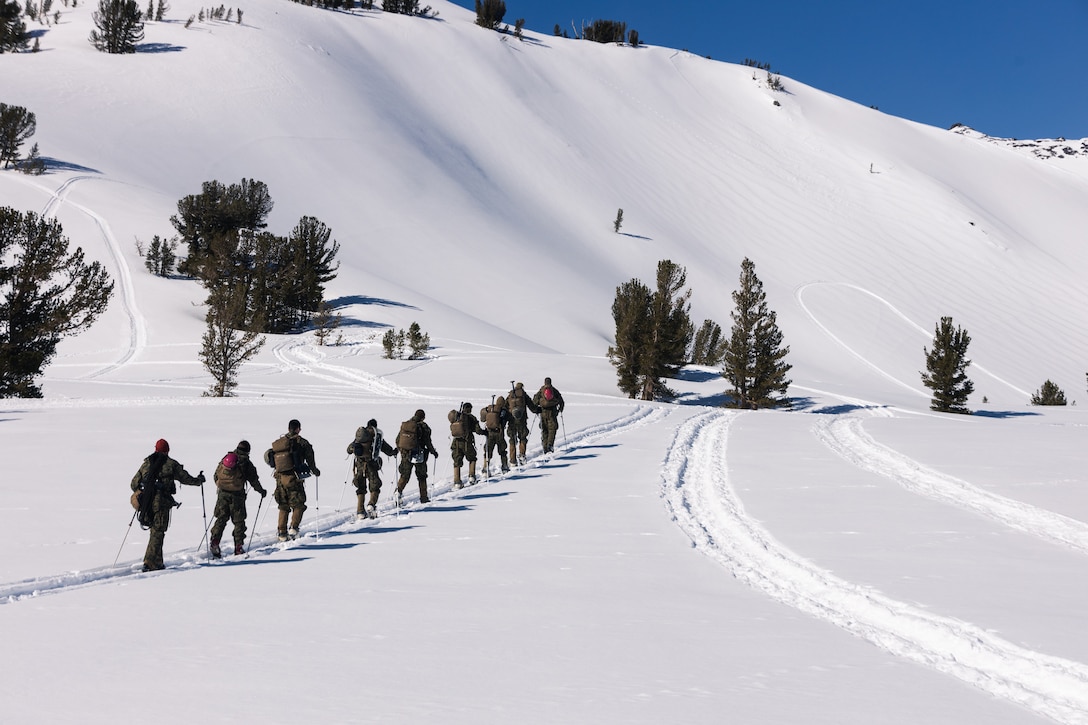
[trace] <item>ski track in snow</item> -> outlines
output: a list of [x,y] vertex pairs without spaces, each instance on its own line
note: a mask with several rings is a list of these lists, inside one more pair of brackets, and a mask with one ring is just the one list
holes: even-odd
[[[887,300],[879,295],[863,287],[851,283],[841,282],[812,282],[799,286],[795,291],[795,297],[804,314],[828,337],[858,360],[889,381],[923,397],[929,397],[929,393],[916,386],[900,380],[877,365],[852,348],[844,341],[831,332],[806,305],[803,298],[806,290],[816,286],[836,286],[848,288],[871,297],[884,306],[908,326],[920,332],[922,339],[928,338],[932,340],[928,331],[909,318]],[[1021,396],[1030,397],[1031,393],[1023,390],[993,373],[976,362],[972,361],[970,367],[991,378],[995,381],[1008,387]]]
[[324,361],[324,354],[307,343],[295,340],[278,343],[272,351],[281,365],[281,371],[296,371],[338,385],[346,384],[353,388],[362,389],[370,393],[402,399],[419,399],[425,397],[388,380],[365,372],[331,364]]
[[[429,477],[430,504],[420,504],[414,484],[406,488],[402,508],[398,511],[391,494],[379,507],[379,519],[357,521],[354,513],[339,511],[323,514],[318,496],[310,506],[308,519],[303,522],[299,540],[285,545],[278,543],[275,532],[254,535],[247,559],[229,556],[214,565],[237,565],[254,556],[267,556],[329,536],[352,533],[420,511],[426,511],[425,507],[444,500],[455,500],[487,488],[504,479],[515,477],[525,471],[541,467],[581,448],[625,431],[653,423],[669,415],[669,410],[659,407],[640,405],[619,418],[584,428],[568,437],[560,430],[563,441],[550,456],[542,455],[539,442],[530,446],[528,460],[524,466],[512,468],[509,473],[492,477],[459,490],[454,489],[450,478]],[[30,579],[0,585],[0,604],[7,604],[49,594],[56,594],[115,581],[160,576],[209,564],[207,549],[202,546],[167,554],[164,559],[167,569],[151,572],[142,572],[142,559],[88,570]],[[258,531],[273,504],[269,498],[266,506],[263,500],[250,523],[252,531]],[[350,473],[343,483],[345,489],[335,486],[338,495],[350,485]],[[396,480],[395,466],[384,470]],[[387,484],[382,488],[387,491],[396,490]]]
[[855,417],[820,419],[813,429],[814,434],[823,444],[847,461],[860,468],[891,479],[910,492],[963,509],[1047,541],[1088,554],[1088,525],[1080,521],[983,490],[963,480],[937,471],[877,442],[863,430],[861,420]]
[[130,270],[119,245],[108,224],[104,218],[89,208],[68,200],[67,196],[72,186],[77,182],[98,177],[79,175],[65,180],[57,190],[49,192],[51,196],[43,209],[41,216],[45,218],[55,214],[57,207],[66,204],[88,216],[95,222],[107,250],[113,262],[121,292],[120,297],[123,311],[128,321],[129,334],[127,347],[118,360],[84,376],[85,379],[93,379],[120,368],[132,360],[140,350],[147,346],[146,324],[137,304]]
[[996,697],[1003,698],[1062,724],[1088,724],[1088,665],[1021,648],[966,622],[930,613],[918,607],[890,599],[870,589],[842,580],[780,544],[755,520],[748,515],[730,483],[727,446],[731,424],[741,412],[714,412],[697,415],[680,425],[664,461],[662,473],[663,497],[675,521],[692,541],[695,548],[717,562],[744,583],[789,606],[829,622],[893,654],[960,679]]

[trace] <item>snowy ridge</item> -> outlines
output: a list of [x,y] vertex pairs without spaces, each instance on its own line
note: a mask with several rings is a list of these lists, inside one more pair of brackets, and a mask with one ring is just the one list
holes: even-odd
[[[115,565],[36,578],[0,585],[0,604],[107,583],[120,578],[158,576],[173,570],[183,570],[207,562],[207,552],[201,541],[201,546],[167,555],[164,560],[167,566],[165,571],[143,572],[141,561],[130,561]],[[432,502],[444,498],[458,498],[470,492],[479,490],[524,470],[541,467],[551,460],[562,457],[580,447],[634,428],[650,424],[668,416],[669,410],[660,407],[641,405],[621,417],[581,429],[566,437],[561,430],[554,455],[541,455],[539,444],[532,446],[526,465],[502,476],[497,475],[461,490],[453,489],[451,480],[433,478],[429,481]],[[357,521],[354,512],[321,513],[319,492],[313,489],[321,484],[316,478],[310,485],[310,490],[318,494],[301,529],[302,536],[316,539],[331,533],[351,533],[381,523],[382,519]],[[275,532],[253,535],[249,556],[271,556],[281,550]],[[385,468],[386,474],[386,500],[379,505],[379,513],[385,516],[399,512],[389,492],[395,490],[396,467]],[[405,490],[401,512],[406,513],[421,510],[413,479]],[[267,518],[269,510],[276,506],[269,497],[254,512],[249,525],[259,529]],[[343,491],[350,486],[350,471],[342,486],[335,486],[343,502]],[[133,530],[134,516],[128,534],[139,533],[139,528]],[[226,559],[228,563],[238,560]]]
[[785,547],[748,515],[730,483],[727,448],[731,424],[741,413],[715,411],[696,416],[680,426],[664,462],[662,477],[663,496],[673,517],[698,550],[716,561],[743,582],[785,604],[832,623],[892,653],[953,676],[991,694],[1013,702],[1060,723],[1088,723],[1088,665],[1021,648],[970,623],[929,613],[918,607],[887,598],[869,588],[844,581]]
[[830,420],[821,418],[813,428],[814,435],[830,449],[844,459],[858,467],[891,479],[910,492],[970,511],[1023,532],[1083,553],[1088,553],[1088,525],[1080,521],[1021,502],[988,492],[960,479],[933,470],[877,442],[863,430],[861,420],[855,417],[836,417]]

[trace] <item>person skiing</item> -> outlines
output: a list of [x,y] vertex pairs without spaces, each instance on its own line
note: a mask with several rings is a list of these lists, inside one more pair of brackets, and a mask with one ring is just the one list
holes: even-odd
[[[365,517],[376,518],[376,508],[382,484],[379,474],[382,463],[380,454],[384,453],[390,456],[396,455],[396,451],[384,438],[375,419],[370,419],[365,425],[357,429],[354,440],[348,445],[348,453],[355,456],[353,481],[357,494],[357,518],[361,519]],[[369,502],[366,495],[369,484]]]
[[506,399],[508,418],[507,432],[509,443],[509,460],[520,465],[524,464],[526,459],[526,450],[529,432],[528,417],[528,411],[538,415],[539,409],[525,391],[523,382],[517,382],[512,388]]
[[291,419],[288,425],[288,433],[273,442],[272,449],[276,484],[274,499],[278,505],[279,512],[277,530],[279,542],[298,539],[300,525],[306,506],[306,493],[303,479],[311,474],[320,478],[320,471],[316,465],[314,450],[311,444],[300,435],[301,425],[297,419]]
[[397,501],[400,502],[403,492],[414,470],[418,481],[421,503],[429,503],[427,484],[427,455],[438,456],[432,442],[431,429],[425,422],[425,412],[421,408],[414,413],[412,418],[402,423],[397,438],[397,448],[400,456],[399,475],[397,486]]
[[[492,404],[483,408],[480,417],[481,423],[486,431],[484,458],[489,463],[493,458],[494,452],[497,447],[501,462],[501,471],[505,473],[509,471],[506,443],[504,438],[505,430],[509,422],[509,415],[504,396],[498,395]],[[487,474],[490,475],[489,464]]]
[[147,504],[150,508],[141,515],[141,523],[147,520],[150,533],[143,561],[143,571],[164,570],[163,551],[164,538],[170,523],[170,516],[173,508],[180,505],[172,496],[177,492],[175,482],[192,486],[201,486],[206,479],[202,472],[195,477],[191,476],[179,462],[169,457],[170,446],[165,439],[160,439],[155,443],[154,452],[145,459],[131,481],[130,488],[135,492],[154,490]]
[[477,453],[475,441],[475,435],[487,436],[487,431],[481,427],[478,419],[472,413],[472,404],[464,401],[459,411],[451,411],[449,416],[451,437],[451,453],[453,461],[453,483],[455,488],[460,489],[464,484],[461,478],[461,469],[466,459],[469,463],[468,474],[468,480],[471,485],[477,481],[476,472]]
[[251,446],[247,440],[241,440],[232,452],[226,454],[217,466],[212,478],[218,489],[217,499],[213,513],[214,520],[210,530],[210,548],[212,557],[218,559],[222,557],[220,542],[229,518],[233,523],[234,554],[239,555],[245,552],[246,526],[246,483],[250,484],[263,500],[268,491],[259,483],[259,476],[256,468],[250,459]]
[[550,377],[546,377],[543,385],[533,397],[533,403],[540,409],[541,423],[541,432],[543,453],[553,453],[555,439],[559,426],[559,415],[563,412],[565,405],[562,395],[553,385]]

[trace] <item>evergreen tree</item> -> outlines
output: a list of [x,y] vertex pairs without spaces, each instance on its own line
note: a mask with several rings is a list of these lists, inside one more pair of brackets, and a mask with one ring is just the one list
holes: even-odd
[[23,10],[17,0],[0,0],[0,53],[24,50],[28,47],[29,39],[25,24],[22,19]]
[[324,346],[327,340],[335,330],[339,328],[342,322],[342,317],[339,313],[333,314],[332,308],[323,300],[313,318],[313,322],[315,330],[315,336],[318,341],[319,346]]
[[89,39],[96,49],[110,54],[127,54],[136,52],[136,44],[144,40],[144,30],[143,15],[136,0],[100,0],[98,10],[92,15],[96,29],[91,32]]
[[504,0],[475,0],[476,24],[490,30],[496,30],[501,24],[506,12],[506,6]]
[[614,231],[615,233],[619,233],[621,227],[623,222],[623,209],[619,208],[615,219],[613,223]]
[[686,361],[687,349],[692,339],[692,327],[688,313],[691,290],[685,290],[686,270],[670,260],[662,260],[658,262],[656,290],[652,293],[636,278],[618,288],[613,307],[613,316],[616,323],[616,344],[608,349],[608,357],[617,370],[618,387],[630,396],[648,400],[673,398],[676,394],[664,384],[664,378],[675,376]]
[[1037,392],[1032,395],[1031,404],[1039,406],[1063,406],[1067,405],[1067,401],[1064,392],[1054,383],[1048,378]]
[[423,359],[430,346],[429,334],[423,332],[420,326],[417,322],[412,322],[409,328],[405,341],[410,351],[409,360]]
[[650,313],[653,295],[650,289],[638,279],[632,279],[617,287],[615,299],[612,306],[612,314],[616,325],[615,344],[608,349],[608,357],[616,369],[619,389],[632,399],[642,391],[640,378],[643,367],[642,353],[650,326]]
[[0,103],[0,168],[6,168],[19,160],[19,154],[22,144],[36,132],[36,115],[23,107]]
[[156,234],[149,244],[145,259],[145,266],[153,275],[166,277],[172,274],[176,263],[176,257],[175,250],[178,243],[174,240],[163,240]]
[[41,397],[41,389],[33,382],[55,354],[57,345],[63,337],[77,333],[92,323],[106,309],[114,284],[99,262],[85,263],[82,248],[69,253],[69,242],[57,220],[45,220],[32,212],[24,214],[9,207],[0,207],[0,397]]
[[286,276],[291,282],[286,305],[303,313],[315,313],[323,300],[324,284],[335,278],[339,264],[333,261],[341,246],[331,238],[331,230],[316,217],[304,216],[292,231],[287,241],[293,255]]
[[791,381],[786,376],[793,366],[785,362],[790,347],[782,347],[783,335],[777,326],[776,313],[768,309],[762,284],[755,272],[753,263],[746,257],[742,262],[738,289],[731,294],[735,306],[731,314],[733,321],[730,338],[724,347],[722,375],[732,387],[727,393],[733,400],[733,407],[750,408],[775,407],[788,403],[787,392]]
[[970,338],[967,332],[958,327],[953,328],[952,317],[943,317],[936,326],[932,350],[925,350],[926,358],[926,371],[921,373],[923,384],[932,390],[931,410],[963,414],[971,413],[966,406],[966,401],[974,389],[974,385],[967,376],[965,370],[971,364],[966,356]]
[[704,321],[702,325],[695,334],[689,356],[690,363],[695,365],[716,366],[722,363],[727,342],[723,337],[723,331],[717,323],[709,319]]
[[244,178],[237,184],[225,185],[217,181],[203,182],[201,194],[186,196],[177,203],[178,213],[169,219],[188,248],[188,256],[179,269],[185,273],[200,277],[202,267],[217,257],[228,257],[236,251],[239,241],[239,233],[243,230],[257,231],[266,227],[266,219],[274,205],[264,182]]
[[243,363],[254,357],[264,345],[265,338],[252,331],[241,331],[235,328],[245,316],[246,305],[243,296],[225,286],[213,292],[206,317],[207,327],[202,339],[202,345],[199,358],[214,380],[213,385],[204,395],[211,397],[230,397],[237,386],[237,374]]
[[595,20],[590,25],[583,28],[583,39],[603,43],[623,43],[628,29],[625,22],[608,20]]

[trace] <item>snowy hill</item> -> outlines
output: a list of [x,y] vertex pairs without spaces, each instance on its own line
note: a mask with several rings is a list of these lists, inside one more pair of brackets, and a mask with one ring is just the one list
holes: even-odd
[[[178,0],[134,56],[105,56],[89,46],[92,4],[60,8],[60,23],[39,27],[41,52],[0,56],[0,101],[34,111],[46,176],[0,172],[0,203],[58,217],[69,237],[118,280],[111,308],[89,332],[65,342],[43,379],[44,401],[4,401],[0,418],[13,459],[1,488],[11,525],[0,568],[0,630],[12,656],[0,670],[0,692],[14,721],[126,722],[157,699],[131,690],[132,673],[159,667],[181,702],[158,719],[360,722],[719,722],[726,711],[738,722],[1088,722],[1088,641],[1081,604],[1088,543],[1080,408],[1036,409],[1026,403],[1046,378],[1079,399],[1088,344],[1087,168],[1082,151],[1041,154],[964,129],[942,130],[907,122],[783,78],[783,91],[768,88],[766,73],[659,47],[602,45],[527,33],[524,41],[475,27],[471,11],[436,0],[437,18],[327,11],[279,0],[244,7],[243,23],[192,22],[200,3]],[[195,356],[205,321],[197,284],[149,276],[135,242],[169,234],[177,201],[207,181],[264,180],[275,203],[268,228],[283,235],[303,214],[319,217],[342,245],[340,275],[326,290],[348,322],[343,346],[315,347],[312,335],[276,336],[243,372],[237,400],[201,398],[210,381]],[[687,268],[695,318],[727,325],[742,258],[752,258],[791,350],[794,412],[718,411],[725,385],[714,371],[690,370],[676,384],[686,405],[638,404],[620,397],[605,353],[613,332],[610,308],[616,286],[669,258]],[[269,498],[257,519],[251,558],[208,567],[200,543],[215,492],[185,489],[166,540],[170,570],[153,576],[136,573],[147,534],[128,528],[127,481],[160,436],[191,472],[210,469],[242,437],[261,447],[299,417],[325,475],[310,484],[304,543],[282,552],[273,542]],[[451,490],[444,412],[465,399],[482,406],[516,379],[534,389],[550,374],[568,399],[560,455],[546,461],[535,442],[527,469],[463,492]],[[389,430],[422,407],[439,437],[431,503],[397,514],[387,505],[396,475],[387,462],[379,522],[355,525],[345,443],[369,416]],[[970,332],[975,417],[933,415],[919,375],[936,321],[947,314]],[[421,363],[382,359],[380,333],[415,321],[432,336],[432,356]],[[152,640],[132,635],[132,613],[152,611],[163,621]],[[75,697],[52,696],[58,678]]]

